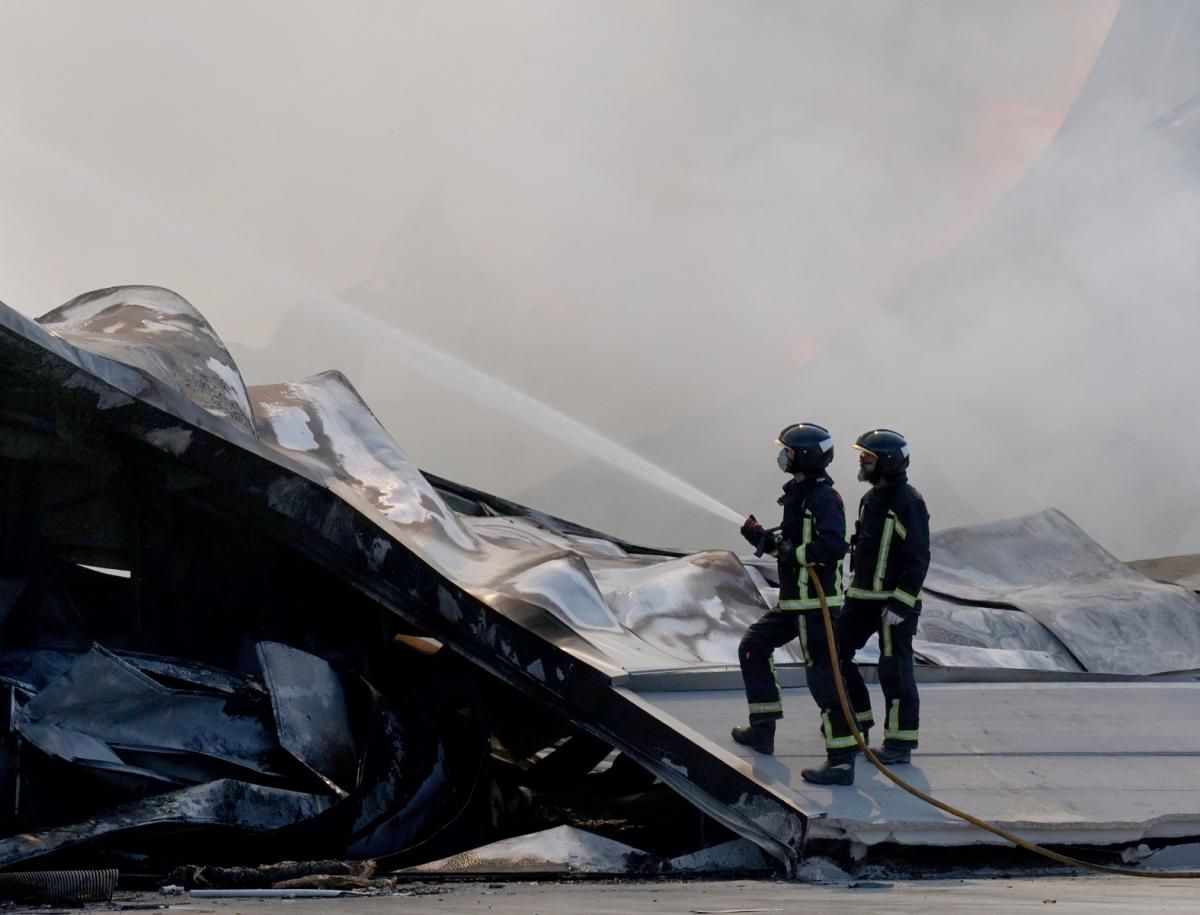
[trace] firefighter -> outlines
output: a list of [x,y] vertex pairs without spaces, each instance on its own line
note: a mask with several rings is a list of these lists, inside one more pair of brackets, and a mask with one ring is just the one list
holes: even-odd
[[[739,658],[749,706],[749,723],[732,729],[732,739],[761,753],[773,753],[776,721],[782,717],[781,693],[774,675],[773,650],[798,637],[809,682],[828,683],[832,693],[832,657],[826,641],[818,596],[808,577],[807,565],[814,566],[831,608],[840,607],[843,599],[842,559],[847,549],[844,505],[825,469],[833,459],[833,442],[827,428],[809,422],[786,426],[776,441],[781,447],[778,456],[779,469],[791,475],[778,502],[784,508],[781,528],[768,531],[750,514],[740,532],[756,549],[776,554],[780,586],[779,604],[750,626],[739,645]],[[832,738],[832,708],[822,708],[822,732]]]
[[[912,642],[921,608],[921,589],[930,561],[929,514],[921,494],[908,483],[909,447],[904,437],[891,429],[875,429],[860,435],[854,446],[859,452],[859,479],[872,485],[861,501],[851,548],[852,580],[837,624],[835,639],[844,680],[860,729],[870,726],[873,719],[868,691],[853,657],[875,632],[879,635],[880,656],[878,674],[885,700],[884,745],[876,754],[885,765],[907,764],[918,744],[919,700],[913,669]],[[831,754],[822,768],[801,771],[804,780],[819,784],[853,784],[855,750]],[[834,715],[833,741],[853,735],[842,714]]]

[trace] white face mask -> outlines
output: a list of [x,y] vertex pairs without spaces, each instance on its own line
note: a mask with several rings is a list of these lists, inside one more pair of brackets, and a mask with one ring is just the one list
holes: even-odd
[[791,456],[787,448],[781,448],[777,457],[777,463],[781,471],[788,472],[791,461]]

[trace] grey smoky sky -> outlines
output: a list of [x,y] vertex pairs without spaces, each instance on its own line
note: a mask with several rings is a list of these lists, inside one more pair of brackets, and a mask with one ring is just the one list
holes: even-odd
[[[194,302],[230,346],[250,384],[341,368],[421,467],[636,540],[683,547],[736,546],[736,527],[601,454],[566,416],[740,511],[774,514],[774,434],[796,418],[827,423],[840,444],[834,473],[849,501],[857,495],[849,445],[863,428],[882,423],[909,433],[915,448],[913,473],[940,527],[1057,505],[1124,557],[1200,550],[1200,502],[1158,449],[1190,400],[1184,365],[1195,319],[1196,224],[1189,212],[1194,175],[1169,150],[1113,148],[1112,134],[1080,136],[1075,153],[1102,166],[1056,174],[1043,155],[1084,86],[1119,10],[1115,2],[358,2],[0,2],[0,299],[35,316],[86,290],[128,282],[166,285]],[[1135,54],[1109,90],[1114,98],[1153,96]],[[1123,215],[1099,208],[1115,181],[1137,243],[1119,243]],[[1148,505],[1144,487],[1163,485]]]

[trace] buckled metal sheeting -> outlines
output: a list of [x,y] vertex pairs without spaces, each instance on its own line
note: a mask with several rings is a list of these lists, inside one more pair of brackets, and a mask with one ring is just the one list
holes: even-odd
[[[568,597],[576,614],[592,605],[596,622],[612,614],[580,554],[551,545],[544,549],[513,549],[488,541],[464,524],[380,426],[346,381],[332,372],[273,392],[250,391],[263,442],[189,395],[206,386],[193,382],[177,391],[157,377],[71,345],[69,330],[57,338],[8,309],[0,310],[0,346],[11,369],[45,387],[51,398],[99,423],[115,438],[149,444],[190,476],[186,486],[214,486],[236,498],[243,520],[354,585],[371,599],[537,701],[563,712],[577,725],[630,755],[710,816],[756,842],[791,870],[803,845],[804,817],[778,793],[755,782],[717,747],[680,732],[676,723],[610,683],[625,670],[612,654],[654,657],[642,666],[660,666],[658,658],[679,662],[649,643],[601,624],[573,629],[557,599]],[[305,438],[298,414],[286,410],[299,407],[307,417]],[[746,612],[760,610],[751,594]]]

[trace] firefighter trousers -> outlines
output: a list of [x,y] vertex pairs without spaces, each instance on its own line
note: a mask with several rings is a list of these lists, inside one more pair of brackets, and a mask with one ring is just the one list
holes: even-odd
[[[877,632],[879,636],[880,655],[878,674],[885,701],[884,746],[913,749],[918,745],[919,719],[919,698],[913,668],[912,640],[917,626],[917,615],[908,616],[902,623],[890,624],[882,620],[885,602],[847,598],[835,631],[841,669],[848,695],[860,727],[873,719],[868,691],[858,667],[853,660],[855,653]],[[833,733],[836,737],[850,732],[842,714],[835,716]]]
[[823,732],[828,753],[840,748],[853,753],[854,740],[843,735],[835,741],[833,728],[835,717],[839,718],[830,654],[820,611],[785,611],[776,609],[770,611],[749,627],[739,645],[738,653],[749,706],[749,720],[752,725],[775,721],[783,717],[780,689],[775,676],[773,650],[798,637],[806,669],[806,676],[810,692],[820,708]]

